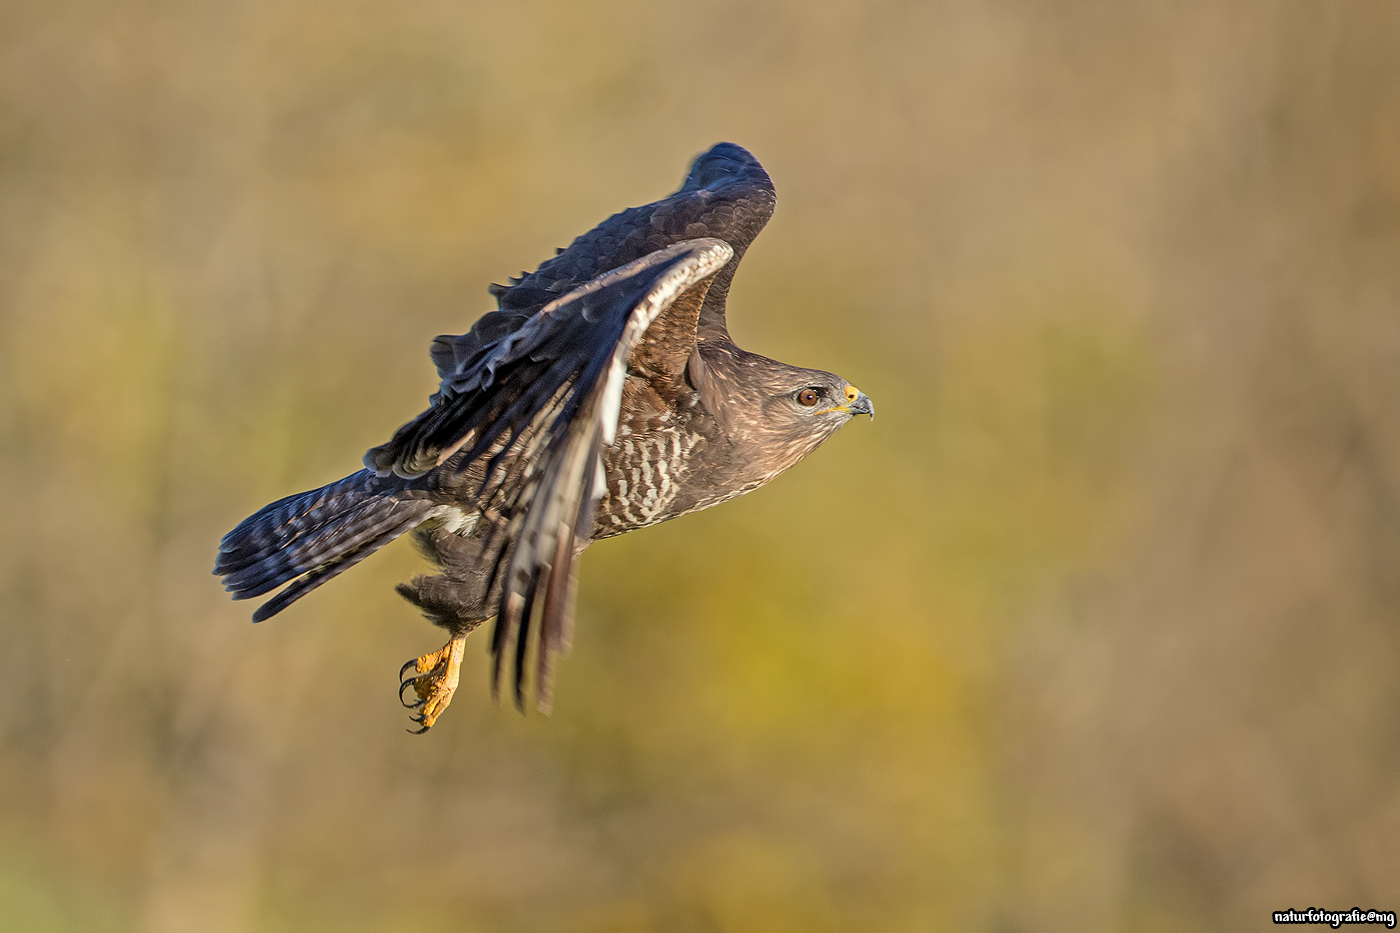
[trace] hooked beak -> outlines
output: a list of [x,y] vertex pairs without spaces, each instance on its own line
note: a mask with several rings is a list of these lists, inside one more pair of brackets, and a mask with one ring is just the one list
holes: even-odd
[[857,415],[868,415],[873,421],[874,413],[874,407],[872,402],[868,397],[853,386],[847,385],[845,392],[847,399],[847,403],[827,410],[844,412],[853,417]]

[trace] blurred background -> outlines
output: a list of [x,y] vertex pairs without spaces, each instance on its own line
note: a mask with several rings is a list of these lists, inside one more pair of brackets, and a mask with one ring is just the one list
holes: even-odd
[[[823,2],[401,3],[354,0],[67,3],[0,2],[0,703],[0,927],[17,930],[1146,931],[1260,928],[1278,908],[1400,908],[1400,313],[1400,8],[1395,3]],[[429,736],[413,738],[394,694],[398,665],[442,640],[391,587],[423,566],[404,540],[262,627],[209,574],[219,536],[265,502],[351,473],[435,388],[427,345],[492,307],[485,285],[533,266],[610,213],[672,192],[693,156],[720,139],[750,147],[777,180],[780,209],[738,275],[729,315],[740,344],[779,359],[838,372],[877,400],[879,421],[854,423],[775,485],[721,508],[598,545],[584,557],[576,650],[562,666],[553,718],[494,707],[486,689],[485,638],[472,639],[457,701]]]

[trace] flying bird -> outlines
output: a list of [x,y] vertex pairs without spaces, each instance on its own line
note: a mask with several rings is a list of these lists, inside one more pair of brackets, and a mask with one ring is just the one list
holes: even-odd
[[836,374],[784,364],[737,347],[726,330],[725,303],[739,262],[774,210],[776,189],[757,159],[736,144],[719,143],[695,159],[680,190],[658,202],[616,213],[531,273],[490,288],[498,307],[479,318],[467,334],[437,336],[429,352],[442,381],[428,408],[364,456],[364,468],[328,486],[282,498],[257,511],[222,539],[214,569],[235,599],[255,598],[285,587],[253,613],[254,622],[265,619],[410,531],[439,572],[398,585],[398,592],[450,635],[444,646],[401,667],[399,695],[421,733],[432,727],[455,694],[466,635],[494,616],[492,692],[505,680],[522,712],[531,691],[540,710],[551,709],[553,660],[570,646],[577,560],[589,543],[702,510],[758,488],[800,461],[855,415],[874,415],[870,399]]

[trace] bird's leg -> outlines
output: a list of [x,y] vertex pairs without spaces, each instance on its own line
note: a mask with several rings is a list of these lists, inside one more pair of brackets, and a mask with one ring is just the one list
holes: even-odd
[[[459,683],[460,669],[467,632],[455,635],[439,650],[406,662],[400,670],[400,699],[407,708],[417,710],[411,718],[420,726],[414,732],[420,734],[429,730],[450,703]],[[404,699],[405,691],[411,686],[418,699],[411,703]]]
[[[400,670],[400,700],[415,713],[412,717],[420,734],[429,730],[449,705],[457,688],[466,637],[494,613],[488,607],[489,568],[493,565],[483,552],[484,539],[461,536],[445,523],[434,526],[424,526],[415,532],[415,541],[423,552],[443,571],[439,574],[417,576],[411,582],[398,584],[397,591],[407,600],[420,608],[428,619],[449,633],[451,639],[441,649],[405,663]],[[411,703],[404,699],[410,686],[416,698]]]

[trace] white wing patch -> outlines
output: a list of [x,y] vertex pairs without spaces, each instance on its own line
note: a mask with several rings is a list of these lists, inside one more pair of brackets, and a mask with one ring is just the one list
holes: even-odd
[[[720,270],[734,255],[731,247],[719,239],[703,238],[678,243],[599,276],[546,306],[506,342],[523,342],[537,328],[546,327],[549,315],[568,304],[576,304],[584,321],[594,322],[587,296],[620,281],[650,273],[657,276],[629,311],[601,381],[590,386],[565,434],[542,428],[525,446],[526,465],[517,501],[526,505],[509,519],[508,534],[512,542],[504,566],[502,602],[492,640],[494,690],[507,666],[507,653],[514,654],[515,702],[524,708],[524,675],[532,628],[536,633],[536,700],[542,710],[550,706],[552,658],[568,646],[572,621],[574,561],[594,531],[599,500],[607,492],[601,447],[615,444],[629,356],[647,329],[680,295]],[[643,509],[649,522],[656,520],[673,485],[663,472],[663,489],[653,488],[650,466],[645,464],[648,490]],[[552,419],[558,400],[581,387],[566,382],[554,402],[541,411],[542,418]],[[538,597],[542,596],[538,627],[531,624]],[[548,436],[551,441],[536,457],[535,446]],[[503,344],[496,357],[505,360],[512,348]],[[662,454],[667,441],[657,438],[657,455]],[[547,467],[535,473],[536,460],[547,462]],[[495,372],[488,362],[489,380]]]
[[673,303],[678,296],[723,267],[733,256],[733,249],[722,241],[709,237],[676,244],[599,277],[583,288],[603,287],[611,277],[635,274],[642,266],[662,263],[689,252],[689,261],[679,264],[665,274],[633,310],[622,336],[615,349],[600,400],[604,444],[611,446],[615,441],[628,359],[641,336],[662,311]]

